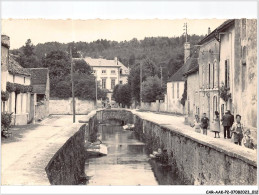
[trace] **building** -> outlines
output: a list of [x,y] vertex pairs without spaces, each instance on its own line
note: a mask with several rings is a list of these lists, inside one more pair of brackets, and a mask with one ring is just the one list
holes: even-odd
[[2,92],[5,92],[9,94],[9,97],[7,101],[2,100],[2,104],[1,111],[6,112],[13,113],[13,118],[12,125],[24,125],[33,120],[34,114],[34,94],[32,93],[31,82],[31,77],[30,72],[26,69],[22,67],[14,60],[13,56],[9,54],[10,38],[5,35],[1,35],[1,56],[2,54],[1,63],[1,88]]
[[181,103],[182,96],[184,92],[184,87],[186,79],[183,75],[188,69],[188,65],[190,65],[186,63],[190,57],[190,43],[188,42],[186,42],[184,46],[184,63],[182,67],[173,75],[172,76],[167,83],[167,94],[166,98],[167,104],[167,111],[170,112],[176,113],[185,114],[185,109],[183,105]]
[[220,71],[219,80],[221,87],[225,87],[229,95],[229,99],[220,98],[220,113],[223,114],[225,110],[230,110],[234,115],[239,114],[242,116],[242,120],[246,127],[250,128],[253,137],[256,142],[257,134],[257,20],[253,19],[236,19],[234,20],[229,20],[219,27],[217,31],[220,42]]
[[198,64],[199,62],[199,92],[200,118],[204,112],[210,120],[210,124],[211,126],[215,117],[215,111],[219,111],[219,55],[219,42],[215,35],[216,29],[211,33],[209,28],[208,35],[198,43],[200,47]]
[[189,123],[193,123],[194,119],[195,119],[195,115],[200,115],[199,95],[199,66],[198,62],[199,54],[199,47],[195,48],[189,59],[186,61],[188,68],[184,75],[186,77],[187,85],[187,99],[185,105],[185,111],[188,116],[187,121]]
[[36,95],[36,104],[37,102],[35,109],[35,120],[39,120],[44,118],[48,116],[49,114],[49,106],[50,90],[49,71],[49,69],[47,68],[30,68],[28,69],[31,75],[31,84],[33,88],[33,93],[37,94]]
[[101,58],[95,59],[88,57],[83,59],[91,66],[91,67],[97,79],[98,83],[100,83],[101,88],[103,89],[107,89],[108,90],[107,97],[111,103],[113,90],[116,84],[125,84],[128,82],[129,68],[125,67],[115,56],[114,60],[109,60]]

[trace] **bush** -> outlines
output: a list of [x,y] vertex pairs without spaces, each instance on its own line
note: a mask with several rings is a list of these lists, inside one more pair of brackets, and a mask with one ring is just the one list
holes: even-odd
[[9,130],[11,126],[12,116],[13,113],[2,112],[1,115],[1,135],[3,136],[7,136],[9,134]]
[[7,82],[6,88],[7,92],[12,93],[10,92],[23,93],[32,92],[33,88],[30,84],[29,86],[20,84]]
[[226,103],[230,97],[231,99],[231,95],[228,91],[228,89],[222,82],[222,86],[220,88],[220,96]]
[[1,100],[5,102],[6,101],[9,99],[9,95],[8,91],[1,91]]

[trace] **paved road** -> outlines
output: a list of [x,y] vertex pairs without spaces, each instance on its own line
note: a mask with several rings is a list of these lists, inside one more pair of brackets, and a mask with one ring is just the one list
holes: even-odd
[[[55,153],[66,141],[70,137],[78,130],[82,123],[72,123],[72,115],[53,115],[42,121],[39,126],[35,126],[32,130],[27,131],[20,140],[16,142],[6,143],[2,143],[2,160],[1,164],[2,172],[2,185],[49,185],[48,179],[45,170],[46,165]],[[84,115],[76,116],[77,121],[88,118]]]

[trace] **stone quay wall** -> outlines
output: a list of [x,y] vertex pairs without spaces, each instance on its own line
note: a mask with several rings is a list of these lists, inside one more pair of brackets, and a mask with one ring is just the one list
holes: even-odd
[[48,164],[45,169],[50,183],[52,185],[77,185],[81,183],[82,179],[86,176],[84,170],[86,157],[85,152],[85,140],[86,130],[88,130],[88,125],[84,124],[73,136],[69,138],[61,148],[57,151]]
[[[237,147],[233,144],[227,143],[231,145],[220,145],[223,143],[211,143],[210,140],[203,140],[200,135],[194,132],[193,133],[167,125],[160,125],[153,121],[144,119],[141,117],[141,113],[129,110],[117,110],[114,109],[110,110],[101,110],[97,112],[97,120],[99,121],[105,118],[107,120],[116,118],[127,121],[131,121],[133,116],[133,122],[135,125],[135,130],[139,136],[140,139],[146,143],[149,150],[153,151],[159,148],[167,149],[167,153],[169,158],[169,162],[173,169],[180,177],[180,178],[184,183],[192,185],[257,185],[257,161],[254,156],[245,152],[246,148],[234,149],[231,147]],[[256,154],[253,150],[252,154]]]

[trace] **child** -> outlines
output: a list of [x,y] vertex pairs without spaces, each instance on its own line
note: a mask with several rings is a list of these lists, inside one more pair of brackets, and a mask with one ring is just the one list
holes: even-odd
[[201,119],[201,127],[203,130],[203,134],[207,135],[207,131],[209,119],[206,117],[206,113],[203,113],[203,117]]
[[234,135],[234,143],[240,145],[241,147],[241,143],[243,138],[244,126],[241,122],[241,115],[237,114],[236,117],[236,123],[233,124],[231,128],[232,133],[231,136],[231,138],[233,133]]
[[248,129],[244,132],[243,145],[246,147],[252,149],[256,148],[255,147],[253,143],[253,139],[249,136],[251,135],[250,129]]
[[200,127],[201,127],[199,121],[199,116],[197,115],[195,115],[195,119],[193,124],[192,125],[193,128],[194,126],[195,132],[200,133],[201,132]]
[[214,137],[215,139],[217,134],[219,139],[220,138],[220,134],[219,136],[220,130],[220,125],[219,116],[219,112],[217,111],[215,111],[215,117],[214,122],[210,129],[215,133],[215,137]]

